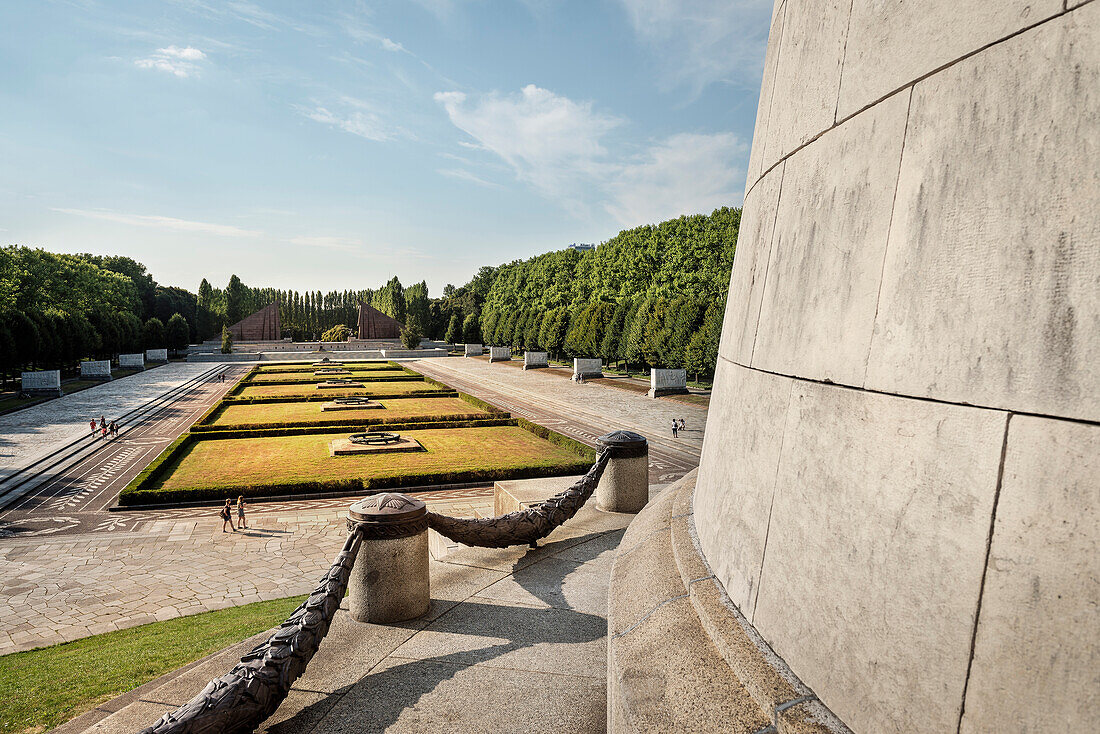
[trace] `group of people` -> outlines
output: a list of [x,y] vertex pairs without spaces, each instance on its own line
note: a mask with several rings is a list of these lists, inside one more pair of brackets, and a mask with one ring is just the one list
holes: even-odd
[[220,516],[223,520],[223,524],[222,533],[226,532],[226,525],[227,523],[234,533],[239,528],[248,529],[245,512],[245,503],[242,496],[238,496],[236,505],[237,525],[235,526],[233,520],[233,508],[231,499],[226,499],[225,503],[220,512]]
[[674,418],[672,421],[672,436],[677,438],[679,431],[686,431],[686,423],[685,419],[681,418]]
[[112,438],[117,437],[118,433],[117,423],[114,421],[109,422],[102,415],[98,422],[93,418],[90,422],[91,434],[93,438],[99,436],[105,439],[109,436]]

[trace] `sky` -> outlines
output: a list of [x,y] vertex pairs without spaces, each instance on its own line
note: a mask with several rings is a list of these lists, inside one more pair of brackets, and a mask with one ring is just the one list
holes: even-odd
[[426,279],[433,297],[448,283],[463,284],[481,265],[496,265],[580,242],[603,242],[623,229],[741,203],[772,5],[771,0],[379,0],[375,2],[174,0],[128,2],[39,0],[0,3],[0,242],[56,251],[127,255],[144,263],[160,283],[196,290],[202,277],[221,287],[234,272],[249,285],[301,290],[372,289],[396,274],[406,284]]

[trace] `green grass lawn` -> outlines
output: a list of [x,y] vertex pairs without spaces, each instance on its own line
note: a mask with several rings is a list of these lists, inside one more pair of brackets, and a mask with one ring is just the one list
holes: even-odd
[[395,370],[378,370],[354,371],[349,374],[323,375],[315,375],[311,372],[301,373],[269,373],[263,372],[255,374],[248,378],[248,383],[281,382],[294,381],[304,383],[313,383],[326,381],[332,379],[359,379],[367,381],[388,377],[413,377],[399,368]]
[[328,481],[401,479],[408,487],[420,476],[430,480],[437,475],[503,476],[523,472],[528,476],[545,476],[587,470],[587,461],[574,452],[516,426],[489,427],[410,430],[402,430],[400,435],[418,439],[427,451],[334,457],[329,454],[329,441],[349,435],[349,431],[286,436],[210,440],[197,441],[183,451],[164,479],[149,488],[180,492],[196,489],[235,491],[239,489],[261,488],[269,494],[279,494],[278,487]]
[[[250,398],[272,396],[297,396],[312,397],[330,395],[334,396],[355,394],[368,395],[398,395],[414,393],[420,391],[433,391],[433,386],[421,380],[399,381],[364,382],[362,387],[318,388],[313,383],[285,385],[262,385],[246,384],[241,388],[241,392],[233,394],[229,397]],[[446,392],[440,388],[438,391]]]
[[76,641],[0,657],[0,734],[23,734],[52,728],[93,708],[99,704],[191,662],[281,623],[306,597],[299,596],[204,613],[93,636]]
[[384,408],[344,410],[321,412],[322,402],[257,403],[253,404],[227,404],[217,415],[211,424],[219,426],[257,426],[292,423],[331,424],[347,424],[359,421],[383,421],[398,418],[437,416],[459,416],[473,418],[488,416],[488,412],[458,398],[444,397],[386,399],[379,401]]

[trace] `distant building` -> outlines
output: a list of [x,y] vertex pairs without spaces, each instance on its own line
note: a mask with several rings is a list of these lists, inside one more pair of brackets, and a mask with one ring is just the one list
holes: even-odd
[[581,251],[586,251],[593,250],[597,249],[597,245],[592,243],[574,243],[569,245],[566,249],[571,249]]

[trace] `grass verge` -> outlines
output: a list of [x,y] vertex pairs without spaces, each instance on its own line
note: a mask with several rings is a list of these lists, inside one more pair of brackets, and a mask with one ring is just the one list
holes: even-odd
[[298,596],[209,612],[102,634],[71,642],[0,657],[0,734],[21,734],[49,729],[92,709],[99,704],[191,662],[281,623],[307,597]]

